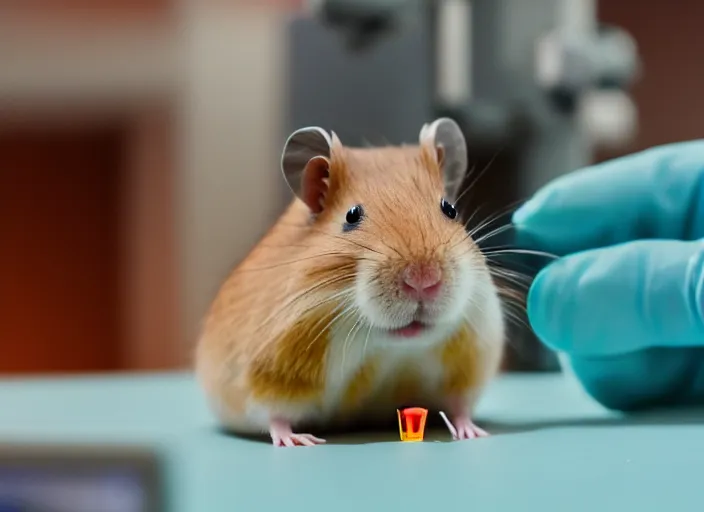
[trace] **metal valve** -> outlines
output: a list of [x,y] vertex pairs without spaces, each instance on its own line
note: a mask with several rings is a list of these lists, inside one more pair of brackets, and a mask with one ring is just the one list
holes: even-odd
[[608,146],[615,147],[626,144],[635,135],[637,127],[637,109],[627,90],[640,75],[640,63],[635,40],[625,31],[619,28],[601,25],[592,30],[571,30],[563,26],[538,41],[536,53],[536,81],[555,101],[558,108],[574,110],[583,134],[592,146]]

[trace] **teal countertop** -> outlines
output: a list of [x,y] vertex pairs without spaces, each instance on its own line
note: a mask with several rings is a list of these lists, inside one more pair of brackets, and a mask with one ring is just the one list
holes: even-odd
[[624,417],[604,410],[588,398],[575,383],[562,375],[506,375],[495,382],[480,404],[478,422],[494,435],[485,439],[451,442],[448,433],[440,429],[425,443],[400,443],[397,429],[376,436],[360,435],[342,439],[328,437],[328,445],[306,448],[275,448],[267,442],[241,439],[219,433],[191,374],[163,374],[42,380],[8,380],[0,382],[0,443],[86,444],[144,445],[157,453],[164,472],[168,510],[178,512],[260,511],[305,512],[327,511],[350,512],[385,510],[426,511],[433,507],[496,511],[625,511],[701,510],[704,505],[704,491],[697,491],[703,478],[704,411],[692,410]]

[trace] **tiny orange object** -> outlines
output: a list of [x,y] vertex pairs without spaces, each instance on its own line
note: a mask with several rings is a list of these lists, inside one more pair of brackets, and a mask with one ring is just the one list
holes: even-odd
[[406,408],[401,410],[397,410],[399,425],[400,437],[402,442],[414,442],[423,441],[424,437],[424,432],[428,410],[423,408],[415,407],[413,408]]

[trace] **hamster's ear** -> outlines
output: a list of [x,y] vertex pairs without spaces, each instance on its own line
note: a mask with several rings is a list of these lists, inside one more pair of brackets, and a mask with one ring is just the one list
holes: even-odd
[[465,138],[458,124],[450,118],[439,118],[432,123],[424,125],[420,133],[420,144],[430,150],[435,157],[443,172],[443,176],[446,192],[446,198],[450,201],[455,201],[458,190],[464,179],[468,164],[467,149]]
[[313,213],[319,213],[323,210],[325,197],[328,189],[328,183],[331,153],[333,138],[320,127],[306,127],[293,132],[286,141],[281,160],[281,167],[285,180],[295,195],[304,202]]

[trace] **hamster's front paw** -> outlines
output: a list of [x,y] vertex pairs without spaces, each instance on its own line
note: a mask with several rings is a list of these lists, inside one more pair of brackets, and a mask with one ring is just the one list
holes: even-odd
[[471,439],[479,437],[488,437],[490,434],[476,425],[469,416],[464,415],[454,418],[452,422],[455,431],[451,432],[455,440],[460,440]]
[[454,440],[459,440],[472,439],[482,437],[488,437],[490,434],[476,425],[472,420],[466,400],[456,397],[454,397],[448,401],[450,420],[443,412],[441,414]]
[[310,434],[297,434],[293,433],[289,422],[278,420],[272,420],[270,426],[269,430],[274,446],[281,447],[306,446],[313,446],[319,444],[324,444],[325,440],[316,437]]

